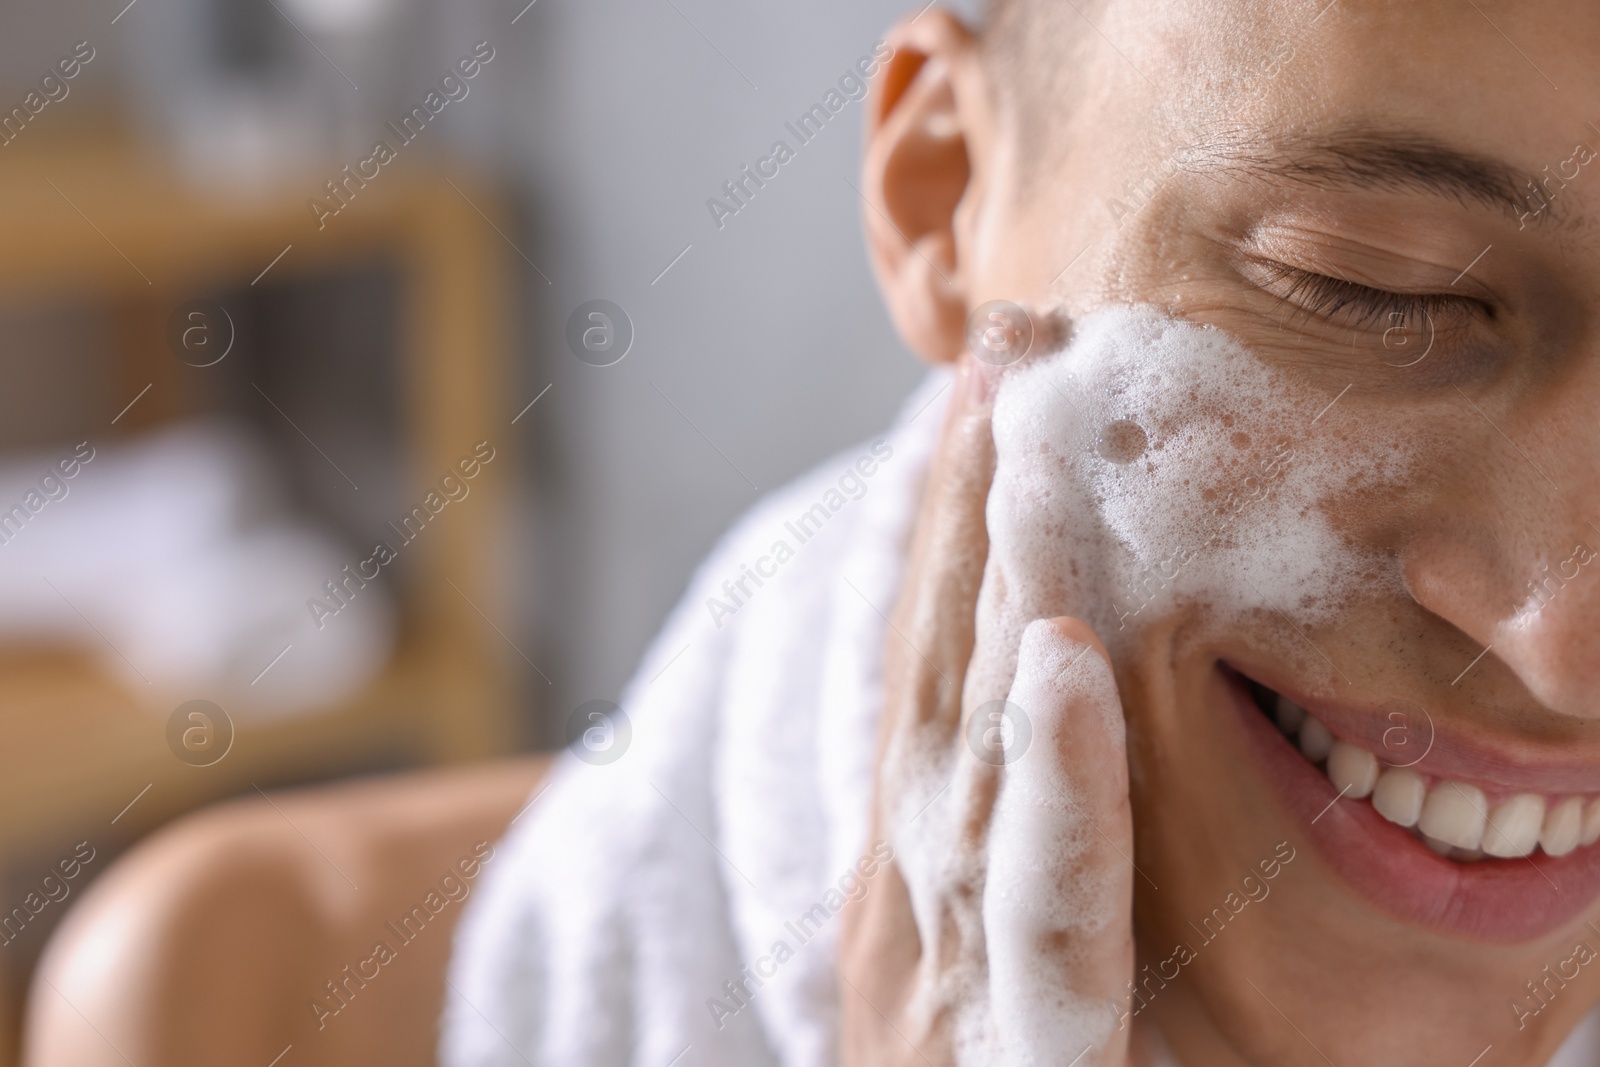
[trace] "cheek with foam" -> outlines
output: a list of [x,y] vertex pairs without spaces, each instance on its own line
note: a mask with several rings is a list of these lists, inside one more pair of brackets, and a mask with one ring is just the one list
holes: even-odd
[[1355,541],[1333,524],[1349,502],[1402,480],[1411,466],[1414,445],[1392,422],[1365,427],[1353,402],[1322,415],[1332,397],[1298,382],[1219,329],[1179,321],[1149,307],[1113,307],[1084,318],[1067,348],[1017,371],[1003,384],[993,412],[997,463],[987,514],[992,548],[979,605],[979,647],[968,702],[1005,694],[1023,628],[1034,619],[1070,614],[1090,622],[1115,656],[1157,622],[1201,608],[1216,621],[1236,621],[1265,611],[1308,627],[1331,620],[1353,596],[1402,586],[1394,558]]

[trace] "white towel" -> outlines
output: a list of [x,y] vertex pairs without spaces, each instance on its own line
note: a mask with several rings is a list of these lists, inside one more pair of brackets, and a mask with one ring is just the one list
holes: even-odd
[[[564,753],[545,790],[496,847],[457,930],[440,1041],[442,1067],[831,1067],[835,1063],[838,992],[833,968],[838,917],[825,909],[842,876],[865,853],[884,641],[926,464],[942,418],[948,376],[936,373],[910,398],[887,441],[893,454],[865,483],[866,494],[831,513],[821,531],[797,546],[796,525],[871,447],[845,452],[756,507],[711,553],[646,656],[620,702],[632,726],[632,744],[617,762],[596,767]],[[793,556],[727,616],[709,602],[732,603],[724,589],[782,540],[796,548]],[[765,966],[772,973],[732,1017],[713,1010],[713,1001],[732,1006],[724,985],[766,958],[779,939],[796,950],[793,958]],[[1595,1015],[1570,1037],[1551,1067],[1597,1062]],[[802,945],[793,931],[798,917],[830,915]]]
[[[385,667],[391,652],[397,623],[391,597],[373,582],[321,628],[307,605],[344,566],[366,555],[343,547],[315,526],[290,518],[269,459],[247,434],[222,422],[197,421],[179,424],[131,442],[73,445],[0,462],[0,640],[83,644],[155,705],[170,707],[197,697],[218,700],[230,714],[276,716],[324,709],[356,691]],[[81,463],[57,466],[74,455]]]
[[[834,955],[838,916],[814,910],[865,852],[884,639],[926,461],[940,423],[949,377],[938,372],[914,394],[887,438],[847,451],[755,507],[702,565],[620,701],[632,727],[631,746],[617,762],[596,767],[564,754],[545,793],[497,847],[458,931],[441,1042],[441,1062],[449,1066],[693,1067],[822,1067],[833,1062],[836,1030]],[[707,1001],[733,1006],[724,985],[758,963],[781,938],[796,952],[754,991],[747,1008],[719,1017]],[[811,911],[805,944],[784,927]],[[751,578],[736,587],[746,568],[777,573],[758,587]],[[772,550],[781,540],[794,554],[779,564]]]

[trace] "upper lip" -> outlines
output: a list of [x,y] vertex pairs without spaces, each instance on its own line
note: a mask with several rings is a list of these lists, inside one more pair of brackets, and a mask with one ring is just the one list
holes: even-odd
[[[1555,747],[1555,743],[1504,732],[1493,732],[1465,722],[1460,714],[1416,700],[1388,700],[1361,693],[1343,701],[1304,693],[1291,676],[1266,664],[1227,659],[1223,662],[1241,675],[1298,703],[1325,725],[1334,737],[1368,749],[1386,765],[1407,766],[1430,777],[1477,785],[1489,793],[1600,794],[1600,756],[1581,757]],[[1402,710],[1403,720],[1392,719],[1391,712]],[[1393,733],[1397,725],[1405,727],[1406,734]]]

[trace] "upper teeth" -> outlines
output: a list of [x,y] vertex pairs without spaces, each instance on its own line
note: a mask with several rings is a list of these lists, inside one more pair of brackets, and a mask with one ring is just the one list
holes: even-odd
[[1324,763],[1327,776],[1344,797],[1370,799],[1377,813],[1395,824],[1414,829],[1433,850],[1460,859],[1474,859],[1484,855],[1503,858],[1524,857],[1538,848],[1555,857],[1600,840],[1600,797],[1569,796],[1550,798],[1529,792],[1489,799],[1480,787],[1450,780],[1430,780],[1409,767],[1383,767],[1372,753],[1349,742],[1334,739],[1326,726],[1295,703],[1280,695],[1273,716],[1285,734],[1296,737],[1301,750],[1313,763]]

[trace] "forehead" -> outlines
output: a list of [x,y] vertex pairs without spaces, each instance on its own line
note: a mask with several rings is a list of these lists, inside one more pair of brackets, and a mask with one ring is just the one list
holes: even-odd
[[1509,159],[1532,170],[1580,137],[1598,139],[1600,75],[1600,5],[1590,0],[1405,0],[1179,0],[1169,3],[1130,0],[1110,5],[1086,36],[1098,80],[1118,90],[1096,95],[1101,118],[1112,118],[1140,140],[1192,140],[1232,127],[1301,129],[1368,124],[1388,129],[1411,129],[1472,152]]

